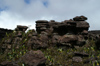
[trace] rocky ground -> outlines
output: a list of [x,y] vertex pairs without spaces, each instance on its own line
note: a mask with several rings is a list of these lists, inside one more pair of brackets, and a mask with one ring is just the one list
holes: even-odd
[[86,22],[87,18],[88,17],[82,16],[77,16],[72,19],[63,21],[61,22],[57,22],[53,20],[49,21],[45,20],[40,20],[36,21],[36,30],[32,29],[33,30],[29,30],[26,34],[25,31],[26,31],[28,27],[27,26],[23,26],[19,25],[12,31],[10,29],[10,34],[9,32],[2,35],[7,35],[0,38],[2,39],[0,42],[0,66],[100,66],[100,36],[99,31],[88,31],[89,27],[90,27],[88,22]]

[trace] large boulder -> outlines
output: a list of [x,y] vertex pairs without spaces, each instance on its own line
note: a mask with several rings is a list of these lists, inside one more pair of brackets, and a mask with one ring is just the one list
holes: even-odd
[[48,40],[49,42],[48,37],[46,34],[41,34],[37,36],[32,36],[28,41],[27,46],[31,49],[36,49],[43,48],[47,48],[48,46]]
[[28,27],[27,26],[17,25],[17,28],[15,28],[15,31],[21,31],[25,32],[26,31]]
[[75,44],[76,46],[76,43],[78,39],[76,35],[66,35],[62,36],[59,40],[59,43],[62,45],[69,45],[73,47]]
[[46,57],[45,59],[43,52],[42,54],[42,51],[39,50],[35,51],[31,50],[29,51],[24,55],[21,57],[20,61],[24,63],[29,66],[45,66],[46,61]]
[[84,34],[82,35],[87,35],[88,33],[89,25],[90,24],[84,21],[80,21],[76,23],[76,34],[80,34],[80,35]]
[[89,23],[88,23],[84,21],[80,21],[76,23],[76,27],[79,28],[89,28]]
[[72,19],[75,21],[83,21],[87,20],[87,17],[83,16],[77,16]]

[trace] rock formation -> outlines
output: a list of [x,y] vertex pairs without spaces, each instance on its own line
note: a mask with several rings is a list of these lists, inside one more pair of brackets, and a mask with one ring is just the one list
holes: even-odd
[[23,62],[29,66],[44,66],[46,62],[46,58],[45,58],[43,53],[41,53],[43,52],[39,50],[35,51],[31,50],[32,51],[27,52],[25,55],[20,58],[20,62]]
[[55,33],[59,34],[60,35],[64,35],[69,33],[70,34],[76,34],[74,35],[83,34],[88,34],[89,25],[90,24],[85,21],[86,19],[87,21],[87,18],[83,16],[79,16],[81,17],[74,17],[72,21],[72,18],[71,20],[67,20],[60,22],[56,22],[53,20],[49,21],[45,20],[40,20],[36,21],[36,30],[38,34],[39,34],[44,31],[44,32]]
[[[26,34],[25,31],[26,31],[28,27],[27,26],[23,26],[19,25],[15,28],[15,30],[11,31],[13,30],[4,30],[0,29],[1,33],[0,31],[0,37],[2,37],[3,38],[6,32],[14,32],[10,34],[9,34],[7,38],[3,39],[3,40],[0,45],[0,50],[3,54],[6,51],[11,50],[9,49],[15,48],[16,50],[20,48],[20,46],[24,46],[28,48],[30,50],[31,50],[21,57],[18,61],[21,61],[26,64],[30,66],[40,66],[44,65],[45,66],[46,59],[43,54],[40,50],[41,49],[45,49],[49,47],[55,47],[55,46],[59,47],[72,48],[81,47],[85,45],[87,42],[89,38],[90,40],[92,36],[94,39],[94,34],[90,32],[88,34],[88,31],[89,27],[90,27],[88,22],[86,22],[87,18],[88,17],[82,16],[77,16],[72,19],[68,20],[66,20],[61,22],[57,22],[53,20],[49,21],[45,20],[37,20],[36,23],[36,30],[33,29],[29,31],[30,32]],[[87,57],[90,55],[84,52],[83,53],[81,52],[74,52],[74,58],[73,56],[72,61],[78,62],[82,62],[83,61],[82,57]],[[8,62],[5,61],[1,63],[1,66],[5,65],[6,66],[10,64],[14,66],[18,66],[17,65],[13,65],[16,63]],[[100,45],[97,44],[100,43],[99,39],[96,44],[98,47],[99,49]],[[87,63],[92,60],[90,59],[87,60],[89,61],[84,61],[84,63]],[[32,51],[32,49],[38,49],[38,51]],[[1,36],[2,35],[2,31],[4,31],[3,36]],[[94,60],[96,59],[94,58],[93,58]]]
[[[75,17],[74,17],[72,21],[72,19],[63,21],[61,22],[57,22],[53,20],[49,21],[45,20],[40,20],[36,21],[36,32],[35,30],[31,30],[31,33],[26,36],[28,37],[22,37],[25,35],[25,31],[26,31],[28,27],[26,26],[24,26],[18,25],[17,28],[15,28],[14,32],[16,32],[12,35],[15,35],[11,38],[10,36],[9,39],[2,42],[2,49],[11,48],[12,43],[13,45],[18,47],[20,44],[22,40],[26,41],[28,42],[24,42],[23,45],[25,44],[26,45],[31,49],[46,48],[50,46],[68,46],[74,48],[76,46],[83,46],[86,42],[87,39],[85,38],[89,36],[86,35],[88,35],[89,23],[88,23],[84,20],[87,20],[87,18],[83,16],[77,17],[79,16]],[[28,40],[25,38],[29,38]]]
[[61,22],[57,22],[53,20],[49,21],[45,20],[40,20],[36,21],[36,30],[38,34],[41,34],[45,32],[46,33],[48,33],[46,34],[52,36],[47,38],[51,38],[52,40],[51,39],[53,46],[56,42],[56,44],[65,45],[71,45],[73,47],[75,45],[82,45],[80,44],[84,45],[85,43],[86,42],[82,39],[84,39],[84,35],[87,35],[88,33],[89,25],[90,24],[85,21],[86,19],[87,21],[87,18],[83,16],[77,17],[79,16],[75,17],[74,17],[72,21],[72,19],[63,21]]

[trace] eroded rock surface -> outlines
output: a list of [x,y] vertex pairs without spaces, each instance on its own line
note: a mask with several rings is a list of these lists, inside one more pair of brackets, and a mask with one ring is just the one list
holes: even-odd
[[41,53],[43,52],[39,50],[35,51],[31,50],[29,51],[23,56],[22,56],[20,60],[22,61],[20,62],[24,62],[26,65],[31,66],[45,66],[46,58],[45,58],[43,53]]

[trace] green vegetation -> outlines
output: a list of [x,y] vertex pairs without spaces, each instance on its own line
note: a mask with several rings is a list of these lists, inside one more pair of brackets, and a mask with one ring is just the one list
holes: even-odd
[[[46,64],[46,66],[51,66],[49,65],[56,66],[83,66],[81,65],[88,66],[97,66],[97,65],[99,66],[100,64],[100,51],[98,50],[96,50],[95,43],[93,40],[88,40],[87,45],[86,43],[83,47],[75,49],[74,47],[74,49],[66,47],[67,48],[59,47],[50,47],[46,49],[40,49],[44,54],[47,59]],[[28,35],[33,32],[30,30],[25,34],[23,32],[22,37],[23,37],[21,42],[19,43],[21,44],[14,46],[16,45],[12,44],[12,48],[10,49],[6,49],[5,52],[1,52],[0,55],[0,62],[7,60],[10,61],[16,61],[28,51],[30,50],[25,44],[29,39]],[[88,59],[89,58],[94,57],[98,57],[98,60],[92,64],[91,60],[89,63],[85,64],[83,63],[85,62],[78,62],[80,63],[74,62],[73,63],[72,58],[74,55],[73,53],[77,51],[80,52],[84,52],[89,54],[89,57],[83,57],[83,61]],[[16,34],[16,33],[14,30],[13,34],[7,34],[6,32],[6,37],[2,39],[2,41],[0,45],[1,47],[4,41],[9,39],[10,38],[14,38]],[[23,66],[26,64],[20,63],[22,64],[18,64]],[[37,49],[33,49],[31,50],[35,50]]]

